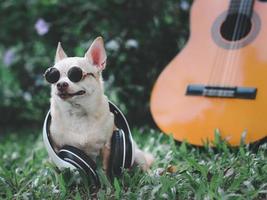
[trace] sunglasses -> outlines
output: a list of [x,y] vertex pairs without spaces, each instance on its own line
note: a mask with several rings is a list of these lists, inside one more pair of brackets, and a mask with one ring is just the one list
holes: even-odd
[[[92,73],[88,73],[84,72],[81,68],[74,66],[68,70],[67,76],[69,80],[75,83],[79,82],[80,81],[85,78],[85,77],[89,75],[94,77],[95,79],[95,75]],[[53,84],[57,82],[60,78],[60,74],[59,70],[54,67],[50,67],[45,71],[44,76],[47,82]]]

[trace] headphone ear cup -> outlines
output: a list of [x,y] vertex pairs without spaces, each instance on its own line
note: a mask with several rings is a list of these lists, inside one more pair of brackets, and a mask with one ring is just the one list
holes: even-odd
[[92,178],[94,182],[97,187],[100,187],[100,181],[98,175],[96,171],[97,167],[95,162],[81,150],[73,146],[66,145],[61,149],[59,150],[58,155],[59,157],[67,162],[68,162],[77,168],[82,170],[86,173],[88,177],[92,177]]
[[127,134],[126,135],[122,129],[123,135],[124,133],[125,142],[126,154],[125,159],[125,163],[124,168],[130,168],[132,165],[134,157],[133,159],[134,150],[133,147],[133,143],[131,135],[131,133]]
[[124,167],[125,155],[125,151],[123,137],[123,133],[119,130],[115,130],[113,133],[111,140],[111,151],[109,163],[109,172],[111,177],[114,176],[120,176]]

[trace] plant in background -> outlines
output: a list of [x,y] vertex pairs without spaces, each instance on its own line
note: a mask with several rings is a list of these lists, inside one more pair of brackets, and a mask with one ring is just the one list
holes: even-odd
[[39,18],[35,24],[35,28],[37,32],[40,36],[45,35],[49,30],[49,25],[44,19],[40,18]]
[[2,56],[0,63],[0,81],[1,85],[0,98],[0,113],[9,113],[5,116],[0,116],[0,125],[10,126],[15,124],[36,125],[40,126],[49,104],[49,88],[42,79],[42,75],[45,69],[53,64],[57,42],[61,41],[64,48],[69,49],[66,53],[70,56],[81,56],[93,38],[100,35],[104,37],[108,55],[108,69],[103,75],[106,82],[106,93],[126,114],[131,124],[147,124],[152,122],[149,112],[149,104],[150,92],[157,77],[164,67],[178,52],[185,42],[188,36],[188,9],[192,0],[172,0],[168,1],[160,0],[153,2],[148,0],[140,1],[135,0],[129,1],[122,0],[100,1],[92,1],[80,0],[75,2],[70,0],[62,1],[53,0],[13,1],[4,0],[0,2],[0,18],[5,20],[0,21],[1,30],[0,35],[0,52]]

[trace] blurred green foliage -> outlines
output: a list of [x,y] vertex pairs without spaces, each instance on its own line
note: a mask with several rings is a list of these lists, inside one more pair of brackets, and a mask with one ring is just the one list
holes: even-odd
[[35,125],[39,126],[42,122],[46,111],[49,107],[49,87],[43,79],[42,75],[46,68],[53,65],[55,51],[58,41],[62,42],[63,47],[69,56],[82,56],[94,38],[100,35],[104,37],[108,58],[107,67],[103,74],[106,88],[106,93],[127,115],[131,125],[152,124],[149,109],[149,100],[152,87],[158,76],[166,64],[175,56],[185,43],[188,37],[188,14],[191,0],[159,0],[155,1],[147,0],[100,0],[96,1],[80,0],[75,1],[69,0],[62,1],[56,0],[1,0],[0,5],[0,112],[0,127],[6,126]]

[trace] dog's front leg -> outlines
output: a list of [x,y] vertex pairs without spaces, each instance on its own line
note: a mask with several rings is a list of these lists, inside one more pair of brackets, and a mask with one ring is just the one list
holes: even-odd
[[110,144],[107,143],[107,145],[106,143],[102,149],[103,167],[104,171],[107,172],[109,165],[110,149]]

